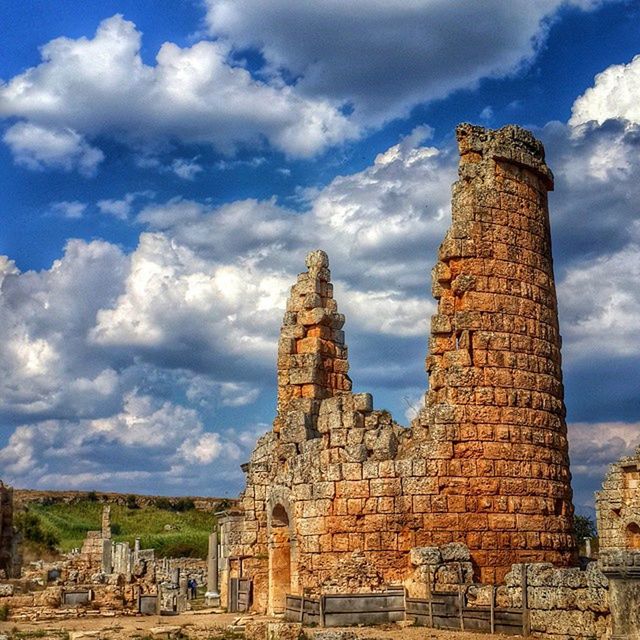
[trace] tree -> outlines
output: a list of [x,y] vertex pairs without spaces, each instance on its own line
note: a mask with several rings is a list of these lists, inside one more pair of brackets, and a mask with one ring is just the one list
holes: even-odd
[[587,516],[579,515],[574,515],[574,522],[573,531],[578,543],[579,543],[586,538],[593,538],[597,536],[597,530],[593,519]]

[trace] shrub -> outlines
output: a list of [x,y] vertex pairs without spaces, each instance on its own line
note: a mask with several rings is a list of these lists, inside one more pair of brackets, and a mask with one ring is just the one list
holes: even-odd
[[43,528],[41,520],[38,515],[27,511],[17,513],[14,519],[16,528],[20,531],[25,540],[41,545],[52,551],[56,549],[60,541],[56,535],[50,530]]
[[154,502],[155,507],[159,509],[175,512],[183,512],[193,510],[195,509],[195,505],[192,499],[186,498],[173,499],[165,497],[157,497]]

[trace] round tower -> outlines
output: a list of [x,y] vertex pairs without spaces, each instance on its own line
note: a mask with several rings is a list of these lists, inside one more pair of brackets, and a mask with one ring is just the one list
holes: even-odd
[[438,262],[433,271],[433,293],[438,302],[438,313],[432,317],[429,353],[426,364],[429,378],[429,389],[420,422],[427,431],[432,450],[438,452],[436,462],[440,496],[446,496],[446,511],[457,516],[451,527],[458,530],[454,538],[468,545],[483,581],[499,581],[514,562],[545,561],[566,565],[573,560],[575,544],[571,533],[573,512],[567,444],[556,295],[552,263],[547,192],[553,189],[553,177],[544,160],[544,146],[529,132],[512,125],[493,131],[463,123],[456,130],[460,154],[459,179],[453,187],[452,224],[440,248]]

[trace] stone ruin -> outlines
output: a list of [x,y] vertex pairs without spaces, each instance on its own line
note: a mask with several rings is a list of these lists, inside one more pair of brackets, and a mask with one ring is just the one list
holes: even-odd
[[180,613],[190,608],[188,589],[188,580],[194,578],[199,586],[207,585],[207,567],[205,561],[197,558],[156,558],[154,549],[140,549],[140,540],[136,539],[133,548],[126,542],[114,542],[111,532],[110,505],[103,506],[101,530],[88,531],[81,549],[73,552],[60,561],[32,563],[13,579],[0,585],[0,606],[7,606],[13,620],[41,620],[73,616],[85,616],[92,612],[96,615],[119,613],[126,615],[163,613],[167,614]]
[[13,520],[14,509],[13,500],[13,488],[6,486],[0,479],[0,578],[14,578],[20,576],[21,558],[19,545],[20,541],[20,537],[14,527]]
[[223,523],[222,599],[229,577],[240,573],[252,579],[255,611],[283,612],[286,594],[351,593],[380,590],[391,585],[411,586],[414,569],[410,561],[412,549],[461,543],[469,549],[468,575],[488,585],[502,582],[515,563],[549,563],[562,568],[578,560],[572,530],[572,505],[556,297],[552,263],[547,192],[553,188],[553,176],[544,161],[544,148],[530,133],[512,125],[496,131],[461,124],[456,131],[460,153],[459,179],[453,187],[452,224],[442,244],[432,276],[433,294],[438,301],[438,312],[432,317],[427,368],[430,386],[423,407],[409,429],[398,425],[387,411],[374,410],[371,394],[352,392],[342,316],[334,299],[327,254],[317,250],[307,256],[306,269],[292,286],[279,341],[277,414],[271,431],[260,438],[245,470],[246,484],[238,512]]
[[609,580],[609,598],[611,602],[613,633],[615,638],[640,638],[640,612],[637,605],[640,600],[640,447],[633,456],[625,457],[611,465],[603,483],[601,491],[596,493],[597,528],[599,536],[599,563],[603,572]]

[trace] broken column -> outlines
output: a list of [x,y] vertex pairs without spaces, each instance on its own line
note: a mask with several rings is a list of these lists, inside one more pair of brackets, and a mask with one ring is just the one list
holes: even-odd
[[107,574],[111,574],[113,570],[113,548],[111,538],[110,513],[110,506],[106,504],[103,508],[101,524],[102,552],[101,572]]
[[548,561],[563,565],[572,561],[576,547],[571,533],[573,516],[562,380],[558,318],[551,248],[547,194],[553,187],[553,176],[545,163],[543,145],[529,132],[512,125],[494,131],[465,124],[456,129],[460,153],[459,178],[453,189],[452,224],[439,250],[439,260],[433,271],[433,293],[438,302],[438,313],[432,317],[429,354],[426,362],[430,386],[419,422],[436,453],[442,507],[449,515],[441,523],[471,549],[483,581],[499,581],[514,562]]
[[216,530],[210,534],[209,538],[207,564],[207,591],[205,595],[205,599],[207,606],[216,607],[220,607],[220,596],[218,588],[218,535]]

